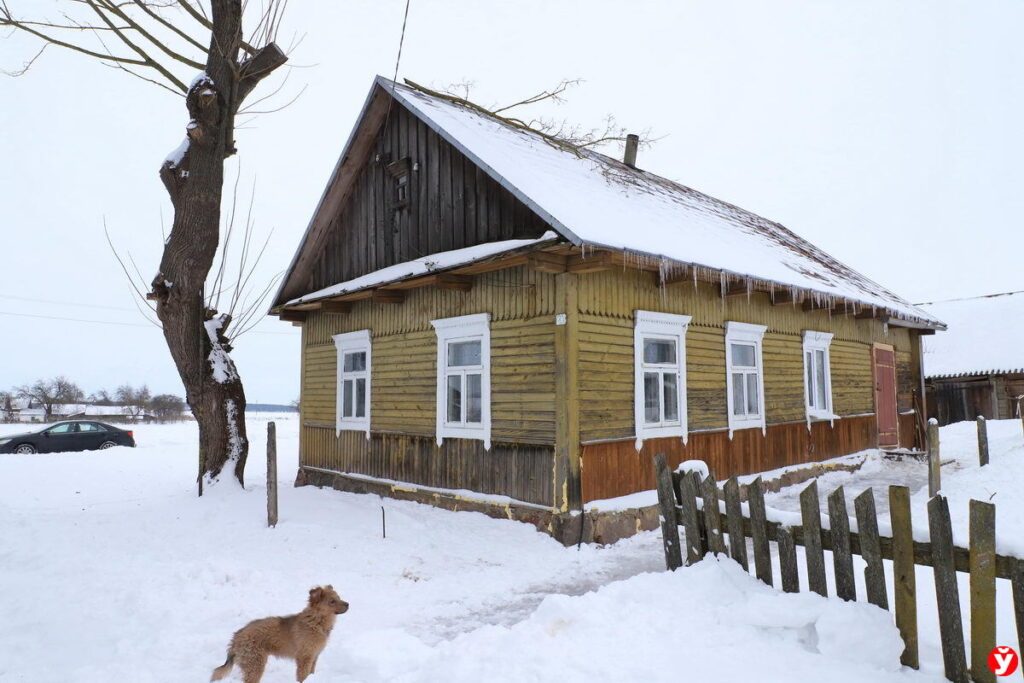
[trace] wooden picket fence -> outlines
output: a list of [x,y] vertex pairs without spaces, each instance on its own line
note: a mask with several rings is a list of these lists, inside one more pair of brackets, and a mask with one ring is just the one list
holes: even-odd
[[[869,488],[856,497],[854,504],[858,532],[851,532],[844,492],[842,486],[827,497],[829,529],[822,529],[817,483],[812,481],[800,494],[801,525],[791,526],[768,520],[761,478],[741,487],[734,476],[720,489],[712,475],[702,479],[697,472],[669,472],[663,453],[654,457],[666,564],[670,570],[699,561],[709,552],[729,556],[749,572],[746,538],[752,539],[754,573],[759,580],[774,586],[770,543],[777,543],[781,589],[787,592],[800,592],[796,546],[804,547],[809,590],[827,597],[824,550],[832,552],[836,595],[845,600],[857,600],[853,555],[859,555],[865,561],[864,579],[867,601],[892,612],[905,646],[900,661],[907,666],[919,668],[917,597],[915,565],[933,567],[941,642],[946,678],[956,682],[996,680],[986,661],[996,642],[996,577],[1011,580],[1020,653],[1024,651],[1024,560],[995,553],[995,505],[970,500],[969,548],[954,546],[947,499],[937,495],[928,502],[930,543],[913,540],[909,488],[889,486],[891,537],[880,535],[873,490]],[[956,571],[970,574],[970,663],[967,659]],[[883,560],[892,560],[894,593],[890,607]],[[744,515],[741,500],[746,497],[750,514]],[[680,542],[679,526],[684,527],[685,549]]]

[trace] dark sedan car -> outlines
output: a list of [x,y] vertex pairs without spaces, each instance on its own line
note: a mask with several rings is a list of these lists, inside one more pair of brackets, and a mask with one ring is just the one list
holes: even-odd
[[35,432],[11,435],[0,435],[0,453],[13,453],[24,454],[105,449],[117,446],[135,447],[133,432],[104,423],[89,421],[68,421],[54,424]]

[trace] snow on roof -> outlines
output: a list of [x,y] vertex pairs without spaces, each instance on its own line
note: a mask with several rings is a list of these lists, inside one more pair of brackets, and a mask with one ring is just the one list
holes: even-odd
[[831,297],[843,298],[886,309],[905,320],[941,327],[941,321],[836,260],[781,225],[651,173],[629,167],[610,157],[585,149],[578,153],[550,144],[537,135],[513,127],[463,105],[378,77],[377,82],[426,122],[575,244],[601,246],[658,256],[677,263],[695,265]]
[[394,282],[472,263],[497,255],[546,242],[550,242],[558,239],[558,235],[548,230],[540,238],[499,241],[438,253],[386,267],[351,280],[333,285],[287,302],[286,305],[293,305],[354,292],[378,285]]
[[1024,372],[1024,291],[924,304],[920,307],[947,322],[948,331],[932,336],[923,338],[923,360],[926,377],[984,374],[999,374],[1009,372]]

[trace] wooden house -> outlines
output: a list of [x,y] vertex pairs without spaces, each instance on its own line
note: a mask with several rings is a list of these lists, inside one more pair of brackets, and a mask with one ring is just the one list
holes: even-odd
[[1024,291],[922,304],[921,308],[949,323],[949,332],[925,340],[924,357],[928,411],[942,425],[983,416],[988,419],[1008,419],[1018,416],[1024,394],[1024,345],[1020,342],[1024,334]]
[[272,313],[302,326],[300,482],[381,493],[531,520],[552,529],[582,504],[653,488],[652,454],[664,451],[671,462],[704,459],[719,477],[766,470],[874,448],[915,445],[922,387],[920,337],[943,327],[937,319],[840,263],[782,226],[635,167],[635,149],[627,145],[628,163],[544,139],[446,97],[377,78],[273,304]]

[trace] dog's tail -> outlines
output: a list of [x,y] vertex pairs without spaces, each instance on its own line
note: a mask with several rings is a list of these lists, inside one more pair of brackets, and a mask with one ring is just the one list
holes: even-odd
[[224,664],[214,669],[210,681],[216,681],[221,679],[229,674],[233,666],[234,658],[234,653],[229,653]]

